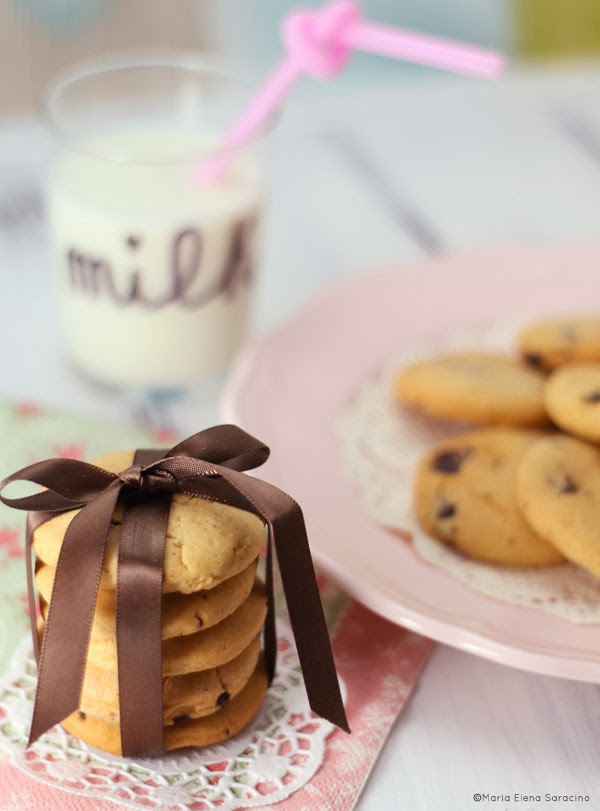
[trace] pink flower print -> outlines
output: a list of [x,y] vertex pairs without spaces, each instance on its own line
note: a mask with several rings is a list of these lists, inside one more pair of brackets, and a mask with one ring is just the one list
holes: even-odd
[[[20,601],[22,605],[24,612],[28,617],[30,616],[29,601],[28,592],[24,592],[19,595]],[[35,606],[35,614],[38,619],[42,616],[38,601],[36,601]]]
[[42,410],[38,404],[32,402],[24,401],[17,404],[16,409],[18,414],[23,417],[32,417],[39,416],[42,412]]
[[176,437],[175,432],[171,429],[167,427],[157,427],[154,432],[154,437],[158,442],[165,443],[169,443],[174,441]]
[[79,460],[83,461],[85,457],[85,451],[84,444],[73,442],[72,443],[60,444],[55,444],[52,448],[53,453],[58,457]]
[[18,530],[7,528],[0,528],[0,546],[10,558],[20,558],[24,557],[24,549],[21,540],[21,534]]

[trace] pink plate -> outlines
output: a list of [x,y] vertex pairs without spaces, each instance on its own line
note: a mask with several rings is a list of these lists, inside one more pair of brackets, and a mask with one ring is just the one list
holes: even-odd
[[225,416],[270,444],[273,456],[259,473],[294,495],[304,508],[314,559],[353,596],[389,620],[432,638],[506,664],[546,674],[600,683],[600,626],[576,624],[536,610],[503,603],[475,592],[418,558],[407,543],[371,521],[341,471],[333,428],[336,418],[361,386],[390,357],[406,348],[464,328],[476,328],[508,320],[516,313],[524,317],[592,310],[600,313],[600,248],[509,250],[460,256],[365,274],[329,289],[284,326],[257,343],[239,359],[222,405]]

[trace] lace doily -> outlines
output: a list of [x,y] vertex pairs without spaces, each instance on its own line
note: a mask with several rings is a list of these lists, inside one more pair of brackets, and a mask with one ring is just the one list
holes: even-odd
[[394,355],[373,379],[366,381],[335,425],[340,452],[342,469],[356,490],[365,508],[378,523],[411,533],[415,551],[427,562],[440,568],[469,587],[501,600],[543,610],[574,622],[600,624],[600,580],[571,563],[535,568],[500,567],[468,559],[446,545],[424,534],[417,523],[412,504],[414,472],[421,457],[439,440],[465,430],[467,426],[432,419],[401,408],[393,394],[393,379],[397,370],[419,358],[459,349],[508,349],[517,330],[514,325],[504,325],[477,334],[462,333]]
[[223,811],[271,804],[284,799],[307,783],[323,761],[326,738],[333,728],[330,723],[313,715],[309,709],[297,654],[289,628],[278,622],[278,662],[277,673],[258,715],[247,729],[225,743],[211,747],[183,750],[155,759],[126,759],[95,750],[57,726],[47,733],[29,749],[25,749],[31,717],[36,680],[36,669],[30,642],[27,636],[19,646],[8,670],[0,683],[0,746],[24,772],[46,783],[77,794],[106,799],[133,808],[190,811]]

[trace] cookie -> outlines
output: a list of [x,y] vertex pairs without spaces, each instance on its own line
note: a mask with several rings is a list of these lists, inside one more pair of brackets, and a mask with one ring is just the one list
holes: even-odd
[[[257,667],[242,691],[212,714],[200,718],[188,720],[183,719],[172,725],[164,726],[164,741],[166,750],[173,750],[191,746],[195,747],[212,745],[234,736],[246,726],[257,713],[262,703],[268,684],[265,661],[261,658]],[[64,728],[90,745],[97,748],[118,755],[122,754],[119,725],[106,722],[80,712],[75,712],[61,723]]]
[[519,508],[530,526],[562,552],[566,558],[600,577],[600,450],[577,439],[558,434],[538,441],[524,454],[517,471],[517,495]]
[[167,677],[163,682],[163,704],[165,724],[176,722],[183,716],[194,718],[208,715],[236,696],[247,683],[256,667],[261,649],[258,635],[240,654],[231,661],[211,670],[177,676]]
[[[258,635],[238,656],[218,667],[178,676],[173,676],[163,679],[163,721],[165,725],[171,724],[183,717],[196,718],[211,714],[227,701],[235,697],[245,686],[256,666],[260,652],[260,644]],[[119,723],[119,711],[118,694],[114,693],[114,678],[105,676],[107,672],[89,663],[87,664],[85,684],[80,703],[80,711],[110,723]]]
[[418,468],[415,485],[415,502],[418,521],[426,533],[456,548],[471,558],[496,564],[518,566],[536,566],[554,563],[563,559],[562,554],[534,531],[517,510],[516,473],[521,456],[542,436],[540,432],[503,428],[491,428],[471,432],[443,440],[422,460]]
[[600,361],[600,317],[573,317],[571,318],[556,318],[540,320],[523,330],[518,337],[517,342],[518,349],[523,358],[531,365],[541,369],[550,370],[568,363],[592,361]]
[[[173,592],[164,595],[162,601],[162,638],[166,639],[198,632],[202,628],[208,628],[220,622],[236,610],[248,597],[254,584],[257,561],[253,561],[247,568],[211,589],[188,594]],[[115,638],[116,630],[116,592],[99,588],[92,634],[97,643]],[[36,573],[36,580],[41,597],[49,603],[55,573],[55,569],[49,566],[42,566]]]
[[544,426],[548,422],[543,403],[543,375],[500,353],[472,352],[459,352],[413,364],[399,371],[395,380],[395,394],[401,402],[434,417],[462,422],[533,427]]
[[218,666],[239,654],[262,629],[266,615],[266,590],[262,583],[257,583],[247,600],[230,616],[217,625],[193,635],[178,637],[166,640],[163,644],[163,676],[174,676]]
[[[163,677],[180,675],[216,667],[229,661],[240,653],[261,630],[266,614],[266,591],[264,585],[257,581],[248,597],[238,609],[219,623],[194,634],[167,639],[162,643]],[[92,635],[88,650],[88,662],[105,671],[111,684],[107,689],[113,690],[115,695],[118,691],[117,676],[117,649],[115,637],[105,637],[98,639]]]
[[[190,593],[211,588],[247,568],[258,555],[265,539],[265,527],[258,517],[248,512],[216,502],[177,493],[173,498],[169,515],[164,562],[163,591]],[[55,567],[66,528],[79,510],[73,510],[54,517],[39,527],[33,534],[33,545],[40,560],[51,566]],[[123,511],[118,505],[113,518],[103,563],[101,587],[115,591],[119,535]],[[132,463],[134,451],[123,451],[101,457],[95,463],[113,472],[121,471]]]
[[553,421],[560,427],[567,432],[595,442],[600,442],[600,363],[578,363],[556,369],[548,378],[544,390],[544,399],[547,412]]

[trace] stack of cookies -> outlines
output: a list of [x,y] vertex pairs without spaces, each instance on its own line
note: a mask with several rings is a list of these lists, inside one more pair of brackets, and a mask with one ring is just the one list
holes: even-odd
[[[400,370],[395,378],[395,393],[401,403],[431,416],[464,424],[464,430],[438,443],[419,463],[415,481],[415,508],[420,525],[428,533],[470,557],[499,565],[542,566],[568,559],[600,577],[600,447],[600,318],[572,318],[541,321],[524,330],[518,338],[516,356],[485,352],[459,352],[431,359]],[[474,423],[486,426],[475,430],[466,429]]]
[[[214,744],[236,734],[250,721],[260,706],[267,687],[267,674],[259,640],[267,611],[265,587],[256,577],[257,558],[265,539],[265,527],[256,516],[236,508],[181,494],[173,496],[169,515],[163,571],[162,644],[164,748],[168,749]],[[121,754],[116,635],[116,591],[118,545],[122,512],[118,506],[112,521],[100,583],[79,711],[66,718],[62,726],[89,744],[115,754]],[[36,554],[36,574],[42,617],[47,617],[57,560],[66,529],[77,510],[56,516],[35,530],[32,543]],[[115,473],[128,467],[133,462],[133,452],[121,452],[98,459],[95,463]]]

